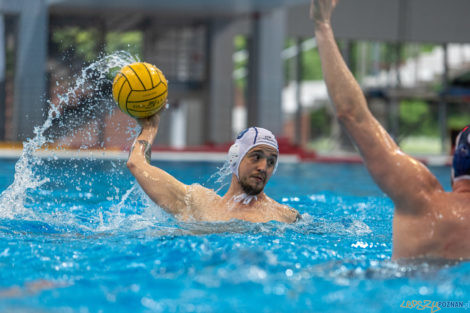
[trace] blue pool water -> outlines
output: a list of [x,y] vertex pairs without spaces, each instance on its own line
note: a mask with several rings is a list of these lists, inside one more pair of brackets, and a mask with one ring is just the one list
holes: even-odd
[[[23,142],[23,153],[18,160],[0,160],[0,312],[224,312],[358,312],[411,312],[421,309],[434,313],[438,308],[401,308],[418,300],[447,301],[464,307],[470,305],[470,262],[462,263],[453,266],[424,263],[401,264],[390,261],[392,246],[392,204],[375,185],[361,165],[301,164],[281,164],[277,173],[267,185],[266,193],[276,200],[300,210],[304,219],[291,225],[274,222],[259,224],[237,221],[222,223],[182,223],[169,216],[147,198],[132,178],[123,161],[81,160],[59,160],[51,151],[51,157],[41,159],[34,152],[56,142],[63,132],[70,136],[82,128],[87,130],[90,138],[98,137],[97,128],[91,123],[112,112],[114,105],[101,87],[109,84],[117,69],[136,60],[127,53],[119,52],[101,58],[84,68],[61,96],[57,105],[47,101],[44,106],[49,108],[44,124],[36,126],[33,138]],[[219,189],[221,184],[214,175],[222,163],[158,162],[159,166],[187,184],[198,182],[210,188]],[[62,110],[75,103],[76,93],[92,95],[82,108],[82,118],[71,118]],[[448,190],[449,168],[432,168],[434,172]],[[134,129],[125,134],[130,142],[138,130]],[[449,309],[442,307],[442,312],[458,312],[466,309]],[[81,149],[89,148],[83,143]]]
[[[0,248],[0,312],[415,312],[419,309],[402,308],[404,301],[420,300],[443,301],[462,301],[463,306],[470,304],[470,263],[442,266],[427,263],[401,264],[390,261],[392,246],[392,203],[374,184],[362,165],[324,164],[281,164],[277,173],[268,184],[265,192],[278,201],[298,209],[304,218],[293,226],[274,222],[259,224],[237,221],[222,223],[180,223],[150,202],[137,185],[122,161],[82,160],[57,160],[50,158],[30,167],[31,173],[20,167],[15,172],[30,179],[7,189],[14,182],[16,160],[0,160]],[[222,164],[202,162],[153,162],[187,184],[199,182],[208,187],[217,189],[220,185],[210,178]],[[448,191],[449,167],[431,168]],[[460,312],[466,309],[441,308],[441,312]],[[34,188],[26,188],[31,181],[39,181]]]

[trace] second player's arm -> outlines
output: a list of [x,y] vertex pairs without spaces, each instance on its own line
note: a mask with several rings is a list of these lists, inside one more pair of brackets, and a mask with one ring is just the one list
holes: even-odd
[[174,215],[181,214],[186,207],[185,198],[187,191],[187,185],[182,183],[160,168],[150,165],[150,152],[151,146],[157,134],[160,116],[158,114],[150,118],[139,121],[143,129],[136,139],[127,162],[127,166],[142,188],[151,199],[166,211]]
[[398,208],[416,208],[421,207],[422,201],[428,201],[431,194],[435,191],[444,191],[436,179],[423,164],[403,153],[386,131],[369,111],[365,97],[359,85],[345,63],[337,46],[329,20],[315,23],[315,34],[322,63],[322,67],[329,94],[335,108],[336,114],[338,119],[356,144],[372,177],[383,191],[390,196]]

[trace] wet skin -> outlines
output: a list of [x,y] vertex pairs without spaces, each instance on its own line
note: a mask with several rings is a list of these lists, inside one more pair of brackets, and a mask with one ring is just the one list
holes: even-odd
[[452,192],[445,192],[438,180],[422,163],[404,153],[370,112],[362,90],[345,63],[337,46],[330,21],[337,0],[312,0],[310,12],[315,24],[315,37],[318,45],[324,77],[336,116],[357,147],[371,176],[380,188],[393,200],[395,207],[393,226],[393,259],[421,258],[457,260],[470,259],[470,180],[460,180],[453,183]]
[[197,184],[185,185],[160,168],[150,165],[146,158],[146,153],[157,134],[160,117],[157,113],[152,118],[138,120],[143,129],[136,139],[135,145],[130,154],[127,164],[129,169],[144,190],[151,199],[166,211],[181,220],[188,221],[227,221],[233,219],[238,219],[253,222],[262,222],[277,221],[291,223],[298,219],[299,213],[295,210],[279,203],[268,197],[264,192],[264,188],[273,173],[277,158],[277,151],[270,146],[262,145],[250,149],[240,163],[239,170],[240,181],[233,173],[230,188],[222,198],[212,190]]

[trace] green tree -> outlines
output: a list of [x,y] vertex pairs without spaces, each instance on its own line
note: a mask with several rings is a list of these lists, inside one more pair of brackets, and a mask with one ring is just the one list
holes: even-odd
[[400,131],[403,136],[411,135],[438,136],[439,132],[437,123],[437,119],[431,108],[430,104],[422,100],[404,100],[400,102],[399,112],[400,120]]

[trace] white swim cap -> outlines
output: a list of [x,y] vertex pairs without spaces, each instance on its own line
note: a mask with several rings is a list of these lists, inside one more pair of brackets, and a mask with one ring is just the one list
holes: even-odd
[[[230,148],[228,154],[229,162],[233,173],[238,177],[238,169],[241,161],[244,157],[247,152],[252,148],[256,146],[263,145],[267,145],[273,147],[279,153],[278,143],[274,135],[268,130],[263,128],[257,127],[250,127],[250,128],[243,130],[237,137],[234,144]],[[277,159],[273,173],[277,170],[278,160]]]

